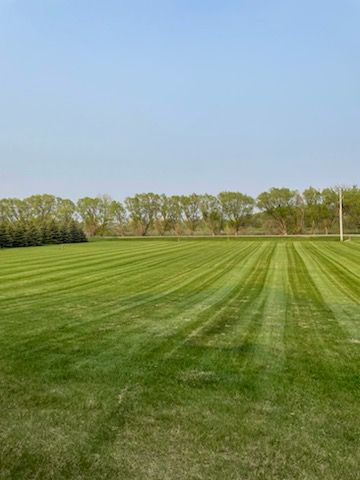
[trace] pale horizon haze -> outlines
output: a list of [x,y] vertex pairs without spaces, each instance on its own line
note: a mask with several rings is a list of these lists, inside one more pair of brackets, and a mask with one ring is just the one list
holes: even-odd
[[259,0],[155,0],[151,2],[143,0],[0,0],[0,197],[23,197],[36,193],[48,193],[73,199],[105,193],[119,199],[137,193],[150,191],[170,194],[216,192],[235,189],[254,196],[273,186],[285,186],[301,190],[311,185],[321,188],[338,184],[360,184],[360,2],[356,0],[305,0],[301,1]]

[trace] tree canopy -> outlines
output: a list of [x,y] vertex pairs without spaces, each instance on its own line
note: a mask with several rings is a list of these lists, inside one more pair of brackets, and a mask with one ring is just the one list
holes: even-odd
[[[272,188],[259,194],[257,198],[237,191],[222,191],[218,195],[193,193],[189,195],[168,195],[149,192],[127,197],[124,202],[112,198],[108,195],[80,198],[77,202],[48,194],[31,196],[23,199],[15,198],[0,198],[0,242],[2,246],[25,244],[36,245],[51,243],[65,243],[71,239],[95,235],[193,235],[246,234],[251,233],[284,235],[298,233],[336,233],[338,226],[339,199],[337,187],[318,189],[311,186],[301,192],[284,187],[280,188]],[[355,233],[360,231],[360,187],[352,186],[343,189],[344,222],[346,231]]]

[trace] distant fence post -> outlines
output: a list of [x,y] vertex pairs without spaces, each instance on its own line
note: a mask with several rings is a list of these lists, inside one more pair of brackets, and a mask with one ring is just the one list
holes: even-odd
[[339,215],[340,233],[340,240],[342,243],[344,239],[343,236],[343,197],[342,188],[340,188],[339,191]]

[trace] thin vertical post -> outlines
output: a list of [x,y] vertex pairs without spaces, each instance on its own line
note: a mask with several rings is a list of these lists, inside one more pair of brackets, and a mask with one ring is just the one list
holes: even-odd
[[343,193],[341,187],[339,190],[339,217],[340,235],[340,240],[342,243],[344,239],[343,236]]

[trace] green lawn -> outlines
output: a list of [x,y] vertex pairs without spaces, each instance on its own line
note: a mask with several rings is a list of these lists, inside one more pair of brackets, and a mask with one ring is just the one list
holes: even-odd
[[137,479],[141,480],[204,479],[352,480],[360,477],[360,242],[281,240],[146,240],[93,241],[88,244],[2,250],[0,256],[0,479]]

